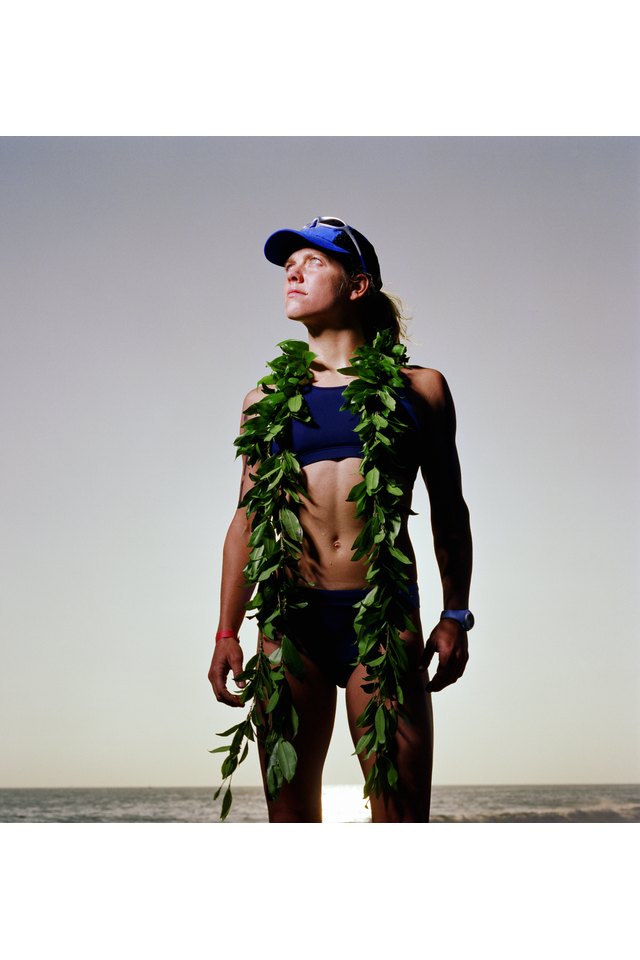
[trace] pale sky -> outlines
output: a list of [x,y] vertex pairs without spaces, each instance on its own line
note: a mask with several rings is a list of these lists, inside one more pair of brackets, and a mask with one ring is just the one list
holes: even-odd
[[[638,138],[231,137],[0,139],[2,499],[1,711],[0,786],[218,785],[220,759],[207,753],[239,715],[214,701],[206,676],[216,622],[222,541],[237,500],[239,473],[233,447],[242,400],[284,338],[303,335],[282,314],[280,271],[263,259],[263,241],[275,228],[298,227],[320,213],[341,216],[368,236],[378,250],[385,288],[402,296],[411,317],[411,362],[443,370],[457,403],[459,448],[475,543],[471,658],[464,678],[435,696],[435,783],[636,782],[640,777],[639,528],[638,343],[640,146]],[[428,632],[442,608],[424,490],[417,485],[412,533],[419,557],[424,628]],[[325,774],[326,783],[360,782],[341,706]],[[235,783],[259,783],[254,754],[235,777]],[[247,656],[255,643],[255,625],[248,621],[241,634]]]

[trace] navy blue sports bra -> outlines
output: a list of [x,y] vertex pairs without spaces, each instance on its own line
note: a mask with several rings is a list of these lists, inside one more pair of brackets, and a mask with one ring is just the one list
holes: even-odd
[[[359,416],[347,410],[339,410],[344,402],[343,396],[344,386],[320,387],[312,384],[303,388],[302,392],[313,421],[307,424],[294,418],[291,422],[290,448],[303,467],[318,461],[351,458],[363,458],[362,443],[355,429],[360,421]],[[418,427],[417,415],[404,391],[399,394],[400,403],[407,413],[414,427]],[[415,443],[407,443],[407,450],[412,452],[407,467],[416,459],[417,450]],[[278,453],[282,446],[273,440],[273,452]]]

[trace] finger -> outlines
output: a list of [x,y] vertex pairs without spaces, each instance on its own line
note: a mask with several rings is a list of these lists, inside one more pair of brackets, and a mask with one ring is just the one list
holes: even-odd
[[243,659],[241,651],[237,656],[230,656],[229,660],[232,674],[234,678],[234,681],[239,688],[244,688],[246,685],[246,681],[242,680],[236,680],[235,678],[241,674],[243,670]]
[[437,650],[435,643],[429,638],[425,645],[425,648],[420,660],[419,671],[423,672],[427,670]]
[[240,697],[229,693],[228,693],[222,697],[218,697],[218,700],[226,705],[233,707],[239,707],[244,706]]
[[458,678],[456,675],[452,675],[445,670],[438,669],[432,680],[425,686],[425,690],[429,692],[437,692],[450,685],[456,682]]
[[234,707],[238,707],[243,705],[241,696],[233,694],[225,687],[221,689],[215,690],[215,694],[218,701]]
[[454,683],[463,675],[468,657],[463,660],[459,659],[455,656],[452,656],[446,660],[441,659],[435,674],[430,683],[424,688],[430,692],[436,692]]
[[242,706],[242,696],[231,693],[227,688],[226,683],[226,679],[228,672],[228,667],[217,667],[211,673],[209,678],[215,695],[218,701],[231,706]]

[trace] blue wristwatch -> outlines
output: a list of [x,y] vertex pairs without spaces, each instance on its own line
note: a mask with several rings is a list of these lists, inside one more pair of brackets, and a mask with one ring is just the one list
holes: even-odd
[[451,619],[457,621],[466,631],[470,630],[474,626],[475,620],[474,616],[469,609],[465,609],[461,610],[444,610],[441,614],[439,619]]

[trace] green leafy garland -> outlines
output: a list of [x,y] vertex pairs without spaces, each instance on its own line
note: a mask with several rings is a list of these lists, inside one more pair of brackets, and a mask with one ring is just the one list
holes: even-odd
[[[297,757],[294,742],[299,723],[285,671],[302,680],[303,666],[297,647],[287,632],[288,611],[306,606],[299,593],[301,582],[298,566],[304,535],[294,508],[305,492],[301,466],[292,452],[283,447],[273,455],[272,440],[286,433],[292,419],[312,422],[301,389],[313,379],[310,368],[315,356],[301,340],[281,342],[282,355],[268,364],[272,372],[258,382],[266,395],[246,410],[249,418],[235,444],[256,472],[250,476],[254,483],[241,504],[252,518],[249,560],[243,572],[248,583],[258,585],[248,609],[255,611],[260,637],[257,653],[235,679],[245,681],[241,694],[243,704],[254,700],[247,718],[219,735],[233,737],[230,743],[209,752],[228,752],[221,769],[223,780],[213,799],[217,799],[226,783],[220,817],[224,821],[232,805],[231,777],[248,752],[248,741],[257,738],[265,751],[267,791],[275,800],[284,782],[294,779]],[[353,560],[366,560],[368,592],[356,605],[355,625],[358,641],[358,662],[367,667],[363,690],[372,695],[356,724],[364,730],[355,752],[374,760],[364,786],[364,797],[397,788],[398,776],[394,753],[394,738],[403,707],[402,679],[407,667],[406,649],[399,632],[413,628],[407,589],[409,559],[396,545],[403,514],[402,466],[396,458],[397,438],[407,430],[406,414],[398,402],[398,392],[404,385],[400,370],[409,361],[403,345],[393,343],[389,332],[378,333],[373,344],[358,347],[349,367],[339,371],[355,378],[345,387],[343,408],[360,415],[357,431],[364,445],[360,471],[363,478],[348,494],[364,524],[353,546]],[[279,643],[269,656],[264,651],[263,638]]]

